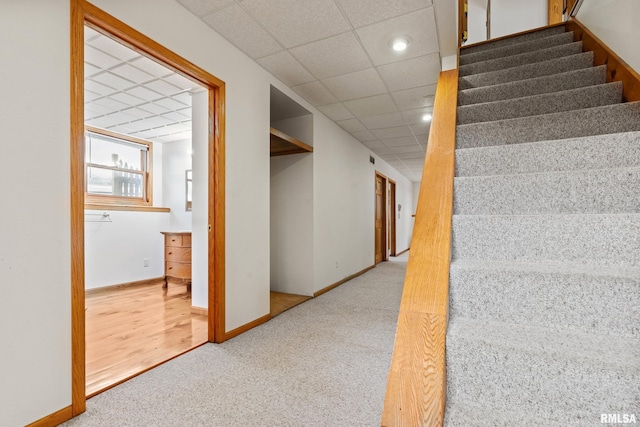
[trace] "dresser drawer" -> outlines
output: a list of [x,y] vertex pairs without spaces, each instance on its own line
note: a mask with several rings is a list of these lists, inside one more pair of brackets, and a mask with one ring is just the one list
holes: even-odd
[[185,263],[171,262],[167,261],[165,264],[165,272],[166,276],[177,278],[186,279],[191,279],[191,263]]
[[[178,247],[191,246],[191,235],[169,234],[165,235],[165,246]],[[186,239],[188,245],[184,245]]]
[[165,249],[165,261],[186,262],[191,262],[191,258],[192,250],[190,247],[178,247],[167,246]]

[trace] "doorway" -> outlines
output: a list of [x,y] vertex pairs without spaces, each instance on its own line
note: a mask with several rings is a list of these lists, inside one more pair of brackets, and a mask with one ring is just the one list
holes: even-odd
[[389,225],[389,252],[390,256],[395,257],[397,252],[396,247],[396,219],[399,215],[397,206],[396,201],[396,184],[397,183],[390,179],[388,180],[389,184],[389,207],[388,211],[389,219],[388,223]]
[[225,88],[224,82],[189,62],[103,11],[83,0],[71,0],[71,205],[72,349],[72,412],[74,417],[86,410],[86,385],[85,252],[85,228],[84,221],[86,180],[85,176],[84,103],[85,84],[84,55],[84,31],[85,25],[158,63],[162,64],[181,76],[200,85],[205,88],[203,97],[206,112],[197,131],[203,132],[205,152],[201,153],[206,165],[204,192],[207,201],[203,205],[203,222],[200,234],[203,246],[204,262],[201,270],[205,274],[207,325],[207,340],[211,342],[221,342],[225,340],[224,279],[224,116]]
[[388,209],[386,200],[387,190],[387,177],[376,171],[375,178],[375,260],[375,264],[388,260],[387,243],[387,211]]

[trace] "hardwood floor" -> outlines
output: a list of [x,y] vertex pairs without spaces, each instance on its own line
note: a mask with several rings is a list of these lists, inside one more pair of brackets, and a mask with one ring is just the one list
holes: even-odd
[[206,342],[207,338],[207,316],[191,313],[191,295],[185,286],[170,283],[168,288],[163,288],[161,283],[151,285],[135,286],[88,292],[86,298],[86,395],[90,397]]
[[312,297],[307,296],[283,293],[271,291],[270,294],[270,314],[272,318],[291,308],[308,300]]

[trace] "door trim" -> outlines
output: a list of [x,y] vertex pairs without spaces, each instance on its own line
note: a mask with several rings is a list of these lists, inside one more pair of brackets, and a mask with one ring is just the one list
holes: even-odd
[[382,211],[383,215],[382,222],[382,240],[381,244],[382,250],[382,258],[380,262],[388,261],[387,234],[388,230],[387,223],[387,213],[388,209],[387,198],[388,177],[375,170],[374,185],[374,264],[379,264],[376,260],[375,245],[375,235],[376,227],[375,223],[377,220],[376,216],[377,208],[377,180],[379,176],[382,180],[383,185],[382,198],[383,196],[382,205]]
[[214,76],[93,5],[84,0],[71,0],[70,9],[71,52],[70,77],[70,165],[71,277],[72,401],[72,415],[76,416],[86,410],[85,329],[84,194],[84,26],[88,24],[98,31],[114,37],[133,49],[153,58],[186,77],[206,87],[208,91],[209,115],[208,144],[209,152],[208,213],[209,225],[208,258],[208,340],[212,343],[225,341],[225,136],[225,83]]
[[397,204],[396,199],[396,182],[388,178],[389,196],[388,204],[389,208],[389,228],[388,232],[389,236],[389,256],[395,257],[397,252],[396,239],[396,223],[397,213],[396,208]]

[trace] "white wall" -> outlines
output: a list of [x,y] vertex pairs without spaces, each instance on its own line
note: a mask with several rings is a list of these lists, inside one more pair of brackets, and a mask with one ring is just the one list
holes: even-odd
[[271,201],[270,214],[271,219],[270,238],[270,282],[272,291],[312,296],[314,292],[313,281],[313,159],[313,153],[271,157],[270,194]]
[[491,39],[548,25],[548,0],[492,0],[491,5]]
[[[169,214],[164,212],[102,211],[86,210],[85,215],[85,288],[89,289],[137,281],[164,276],[164,238],[160,232],[168,229],[169,223]],[[100,217],[103,212],[109,215],[111,222],[105,221]],[[144,267],[144,259],[148,259],[148,267]]]
[[576,17],[592,32],[613,50],[636,71],[640,72],[640,51],[638,47],[640,40],[637,29],[640,16],[640,2],[636,0],[584,0]]
[[160,206],[170,208],[169,219],[169,229],[172,231],[191,230],[192,222],[192,211],[186,211],[186,179],[185,172],[192,169],[192,158],[191,154],[192,146],[191,140],[180,141],[162,144],[163,151],[162,166],[163,171],[162,188],[162,203]]
[[0,171],[2,206],[0,213],[0,233],[3,243],[0,248],[0,270],[3,280],[3,296],[0,302],[0,333],[3,343],[0,353],[0,412],[3,426],[22,426],[71,404],[70,227],[70,140],[69,77],[70,73],[69,0],[2,1],[0,17],[0,50],[3,64],[0,81],[0,123],[4,164]]

